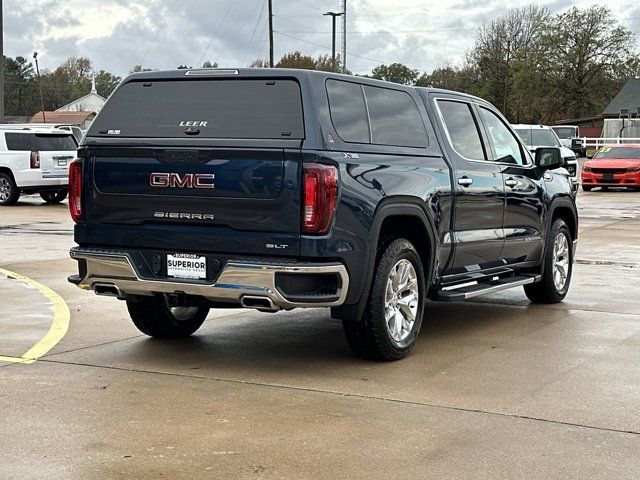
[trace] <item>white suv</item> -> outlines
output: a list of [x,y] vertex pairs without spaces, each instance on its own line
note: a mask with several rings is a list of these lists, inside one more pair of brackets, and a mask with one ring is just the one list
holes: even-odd
[[76,156],[77,144],[72,132],[55,128],[43,128],[18,127],[11,125],[0,125],[0,205],[12,205],[17,202],[21,194],[28,194],[39,193],[47,203],[58,203],[66,198],[68,190],[68,169],[71,162]]

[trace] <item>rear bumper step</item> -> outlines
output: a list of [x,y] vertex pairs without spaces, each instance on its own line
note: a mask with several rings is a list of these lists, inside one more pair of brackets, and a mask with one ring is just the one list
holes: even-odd
[[[330,307],[342,305],[346,299],[349,283],[348,272],[342,263],[253,263],[245,261],[228,261],[215,281],[171,279],[151,279],[142,277],[136,269],[128,252],[108,251],[86,248],[73,248],[70,252],[71,258],[82,261],[85,265],[81,270],[81,274],[69,277],[70,282],[85,290],[92,290],[97,294],[124,298],[128,295],[181,294],[203,297],[212,302],[228,303],[255,309],[272,311],[302,307]],[[303,297],[286,294],[278,284],[277,275],[292,274],[313,277],[335,276],[335,292],[329,295],[323,295]]]
[[463,301],[481,295],[537,282],[541,279],[541,275],[529,274],[531,275],[523,275],[513,276],[476,284],[454,288],[453,287],[441,290],[437,293],[437,299],[441,301]]

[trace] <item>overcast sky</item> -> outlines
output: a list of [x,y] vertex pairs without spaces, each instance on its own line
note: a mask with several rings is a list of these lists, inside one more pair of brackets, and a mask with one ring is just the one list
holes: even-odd
[[[94,62],[94,67],[125,75],[135,63],[160,69],[174,68],[181,64],[198,67],[206,59],[224,66],[247,66],[254,58],[268,58],[267,0],[4,0],[5,55],[31,57],[33,51],[38,50],[41,68],[53,68],[70,56],[87,56]],[[437,0],[419,1],[347,0],[347,67],[357,73],[367,73],[378,64],[400,62],[421,71],[429,71],[438,66],[460,63],[472,43],[478,27],[506,13],[509,7],[523,6],[532,2],[525,0]],[[338,11],[342,2],[338,0],[274,0],[275,61],[284,53],[295,50],[315,56],[331,52],[331,18],[321,15],[328,10]],[[620,21],[640,38],[640,0],[550,0],[537,3],[548,6],[553,13],[564,11],[574,5],[582,7],[597,4],[607,5]]]

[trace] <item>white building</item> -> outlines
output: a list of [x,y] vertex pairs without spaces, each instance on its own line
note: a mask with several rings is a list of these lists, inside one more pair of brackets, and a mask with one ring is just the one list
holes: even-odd
[[95,76],[93,76],[92,81],[91,92],[88,94],[65,105],[55,110],[58,111],[83,112],[93,112],[98,113],[104,105],[106,101],[106,99],[97,93],[95,83]]

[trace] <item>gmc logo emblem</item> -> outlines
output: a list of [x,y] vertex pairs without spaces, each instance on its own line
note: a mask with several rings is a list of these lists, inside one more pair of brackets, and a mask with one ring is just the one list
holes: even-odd
[[150,187],[169,188],[186,188],[209,189],[214,189],[214,174],[195,174],[189,173],[182,175],[175,173],[150,173]]

